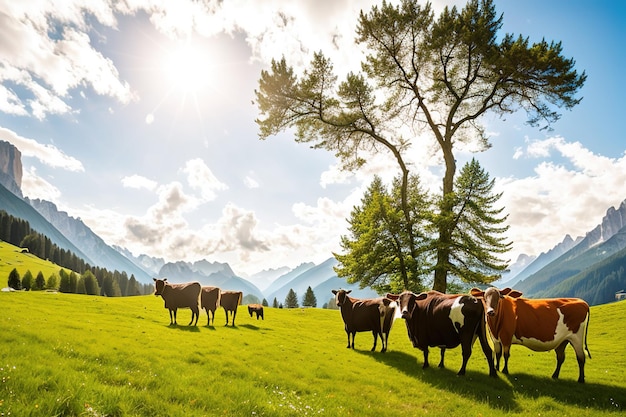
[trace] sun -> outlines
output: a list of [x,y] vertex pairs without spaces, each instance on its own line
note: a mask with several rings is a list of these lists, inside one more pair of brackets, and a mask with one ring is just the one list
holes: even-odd
[[161,66],[167,86],[171,91],[175,91],[186,94],[189,93],[198,93],[208,88],[214,81],[215,74],[213,72],[213,68],[215,67],[210,50],[200,44],[189,41],[178,41],[177,43],[168,48],[162,57],[163,61]]

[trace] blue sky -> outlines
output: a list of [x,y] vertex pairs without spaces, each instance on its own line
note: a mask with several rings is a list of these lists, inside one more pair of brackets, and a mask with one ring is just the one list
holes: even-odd
[[[260,72],[274,58],[284,56],[298,69],[309,60],[313,51],[322,50],[332,59],[338,72],[357,69],[361,58],[352,43],[358,10],[369,10],[376,1],[339,1],[205,2],[204,8],[192,1],[136,1],[112,5],[109,1],[17,2],[0,0],[0,137],[21,149],[24,168],[22,187],[25,196],[53,201],[59,208],[84,221],[108,243],[169,260],[229,262],[238,274],[251,274],[267,268],[292,267],[307,261],[321,262],[339,250],[339,236],[346,233],[346,219],[375,173],[392,174],[390,160],[379,156],[358,173],[339,173],[333,155],[295,143],[290,132],[260,142],[256,123],[257,109],[252,103]],[[626,1],[541,1],[529,0],[521,2],[496,1],[496,10],[504,15],[502,33],[522,34],[532,41],[562,40],[564,55],[576,59],[577,69],[588,73],[581,103],[546,132],[525,125],[523,112],[502,119],[484,119],[494,147],[480,154],[456,151],[461,163],[475,156],[496,180],[509,218],[513,260],[521,253],[536,255],[560,242],[566,234],[582,235],[600,222],[607,209],[626,200],[626,166],[622,100],[626,93],[622,78],[626,37]],[[425,180],[437,188],[441,168],[423,146],[416,146],[413,157]],[[434,2],[436,11],[444,4],[461,4],[465,2]],[[333,38],[341,48],[332,47]]]

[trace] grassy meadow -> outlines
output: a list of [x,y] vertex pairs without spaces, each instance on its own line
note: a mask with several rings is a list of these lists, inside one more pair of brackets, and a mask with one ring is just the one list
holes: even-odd
[[215,325],[207,326],[207,315],[202,313],[197,327],[187,327],[190,310],[179,310],[179,326],[169,326],[169,316],[160,297],[150,296],[115,298],[44,292],[0,292],[0,416],[378,416],[382,415],[475,416],[589,416],[622,414],[626,403],[626,328],[624,321],[626,302],[592,307],[588,346],[594,359],[587,359],[586,384],[577,384],[577,366],[573,350],[569,346],[559,381],[550,379],[555,363],[554,352],[538,353],[514,345],[509,365],[511,375],[491,379],[480,346],[477,342],[465,377],[455,376],[461,364],[460,348],[447,351],[445,369],[438,369],[439,349],[431,349],[431,368],[422,370],[422,354],[409,343],[403,321],[397,321],[390,336],[388,353],[371,352],[372,333],[357,333],[355,350],[345,349],[347,341],[339,311],[318,309],[266,309],[264,321],[249,317],[246,307],[240,305],[235,327],[224,327],[225,317],[222,309],[217,313]]
[[21,279],[29,269],[34,279],[41,270],[46,280],[52,275],[60,271],[61,267],[49,261],[43,260],[32,254],[28,253],[21,253],[21,248],[5,242],[0,241],[0,288],[6,287],[9,274],[13,269],[17,269]]

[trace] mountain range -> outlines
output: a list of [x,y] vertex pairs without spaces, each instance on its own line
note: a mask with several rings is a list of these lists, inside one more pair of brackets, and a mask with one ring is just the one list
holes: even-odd
[[[337,276],[333,269],[337,264],[336,259],[330,258],[320,264],[304,263],[293,269],[285,267],[260,272],[249,277],[238,276],[227,263],[200,260],[195,262],[169,262],[143,254],[136,257],[124,248],[109,246],[80,220],[60,211],[52,202],[23,198],[21,190],[22,167],[20,151],[7,142],[0,141],[0,208],[13,216],[28,221],[32,229],[47,236],[59,247],[71,251],[92,265],[125,272],[143,283],[150,283],[153,277],[165,277],[172,282],[198,281],[203,284],[233,290],[240,290],[259,299],[283,301],[291,288],[301,298],[309,286],[313,289],[320,305],[331,298],[331,289],[343,288],[352,290],[352,295],[359,298],[375,297],[376,293],[370,288],[361,289],[355,284],[350,284]],[[506,274],[493,285],[515,287],[529,297],[582,297],[591,304],[600,304],[614,301],[616,292],[626,289],[626,200],[617,208],[610,207],[599,224],[584,236],[573,239],[569,234],[551,250],[539,255],[520,255]]]

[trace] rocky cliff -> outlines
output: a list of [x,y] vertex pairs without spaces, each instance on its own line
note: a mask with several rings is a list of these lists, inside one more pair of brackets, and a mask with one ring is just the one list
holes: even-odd
[[0,184],[17,196],[22,197],[21,185],[22,181],[22,173],[21,152],[14,146],[10,143],[5,141],[0,141]]

